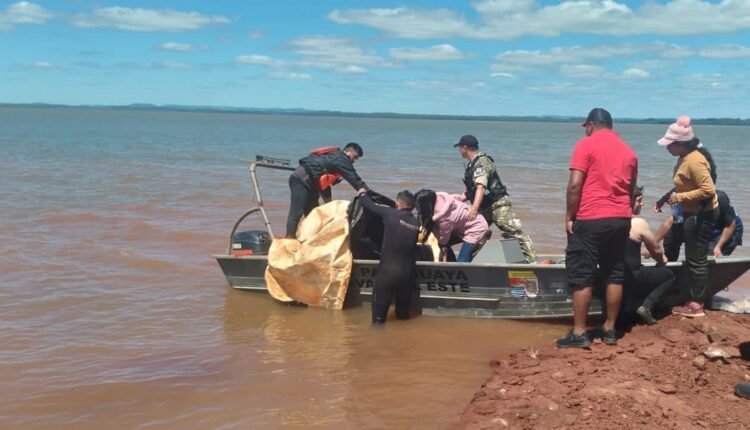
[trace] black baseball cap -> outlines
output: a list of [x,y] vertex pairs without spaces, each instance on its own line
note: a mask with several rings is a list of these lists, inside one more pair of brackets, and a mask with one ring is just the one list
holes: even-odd
[[469,148],[478,148],[479,144],[478,145],[478,140],[472,135],[465,135],[460,138],[459,142],[453,145],[453,147],[465,146]]
[[593,122],[607,124],[610,128],[614,124],[610,113],[606,110],[602,108],[593,108],[589,113],[585,121],[580,125],[584,126],[588,123]]

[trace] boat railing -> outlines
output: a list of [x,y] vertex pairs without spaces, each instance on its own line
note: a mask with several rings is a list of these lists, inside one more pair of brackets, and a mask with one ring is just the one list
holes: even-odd
[[261,189],[257,175],[257,168],[266,168],[280,170],[292,171],[296,168],[291,165],[291,160],[256,155],[256,160],[251,162],[249,167],[250,175],[253,185],[253,189],[256,206],[249,209],[242,214],[233,226],[229,236],[229,240],[227,250],[227,255],[231,255],[233,239],[237,229],[244,219],[255,212],[260,212],[266,229],[272,239],[275,237],[273,232],[272,227],[264,207]]

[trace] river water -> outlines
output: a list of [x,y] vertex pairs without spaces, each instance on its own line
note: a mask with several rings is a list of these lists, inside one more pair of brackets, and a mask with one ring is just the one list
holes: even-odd
[[[424,187],[460,192],[463,164],[452,144],[464,133],[478,136],[481,148],[494,157],[524,225],[542,253],[562,253],[565,243],[562,224],[568,159],[573,145],[583,132],[576,124],[319,117],[245,114],[25,108],[0,108],[0,389],[0,428],[56,428],[171,428],[439,428],[460,411],[490,372],[489,361],[504,352],[548,344],[567,330],[567,324],[422,317],[373,330],[367,308],[333,312],[284,306],[264,295],[230,290],[211,255],[223,252],[232,222],[253,203],[246,163],[257,154],[297,160],[312,148],[358,141],[366,151],[356,167],[369,186],[385,195]],[[709,146],[719,166],[719,186],[729,194],[739,213],[750,213],[748,127],[696,126],[696,133]],[[660,125],[615,126],[640,156],[640,182],[646,186],[646,200],[652,202],[669,187],[674,158],[654,143],[667,127]],[[285,174],[279,171],[261,174],[266,203],[277,231],[283,231],[288,197]],[[725,294],[737,300],[750,297],[750,282],[745,275]],[[350,198],[354,192],[344,184],[335,188],[334,197]],[[654,228],[662,216],[647,214]],[[246,228],[258,228],[259,220],[249,219]],[[750,255],[743,247],[735,255]]]

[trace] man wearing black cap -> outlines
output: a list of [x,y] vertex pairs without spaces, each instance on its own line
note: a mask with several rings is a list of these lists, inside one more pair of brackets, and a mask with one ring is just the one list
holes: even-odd
[[464,182],[466,189],[463,197],[471,203],[469,218],[474,219],[479,212],[487,219],[488,224],[495,223],[504,237],[518,239],[527,264],[537,261],[533,243],[528,235],[523,232],[522,224],[513,211],[510,197],[500,179],[494,160],[489,156],[479,151],[477,139],[471,135],[465,135],[453,146],[458,147],[460,155],[469,161],[465,171]]
[[357,192],[363,192],[368,189],[366,184],[359,176],[354,168],[353,163],[363,156],[363,150],[359,144],[353,142],[347,144],[342,151],[336,147],[321,148],[312,151],[310,155],[299,160],[299,167],[289,176],[289,185],[291,193],[291,202],[288,216],[286,234],[286,238],[294,238],[299,222],[303,215],[307,215],[318,205],[321,195],[326,203],[332,200],[331,187],[344,178]]
[[566,337],[557,341],[559,348],[586,347],[592,343],[586,330],[586,321],[591,301],[593,286],[598,274],[606,285],[606,321],[596,332],[605,344],[613,345],[617,343],[615,324],[622,300],[624,276],[624,257],[630,230],[638,167],[637,155],[612,129],[613,125],[610,113],[601,107],[591,110],[583,125],[586,135],[576,143],[569,166],[570,172],[567,194],[566,229],[567,233],[566,270],[569,285],[572,290],[574,326]]

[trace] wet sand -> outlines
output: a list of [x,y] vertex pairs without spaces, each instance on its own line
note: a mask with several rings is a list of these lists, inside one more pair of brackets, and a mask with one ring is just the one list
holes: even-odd
[[449,429],[633,429],[745,429],[750,421],[750,401],[737,397],[733,391],[735,384],[750,382],[750,365],[747,348],[740,343],[750,341],[750,316],[713,311],[704,318],[692,319],[669,315],[654,326],[636,325],[613,347],[597,341],[588,349],[557,349],[552,345],[503,355],[491,362],[492,374],[463,411],[450,422]]

